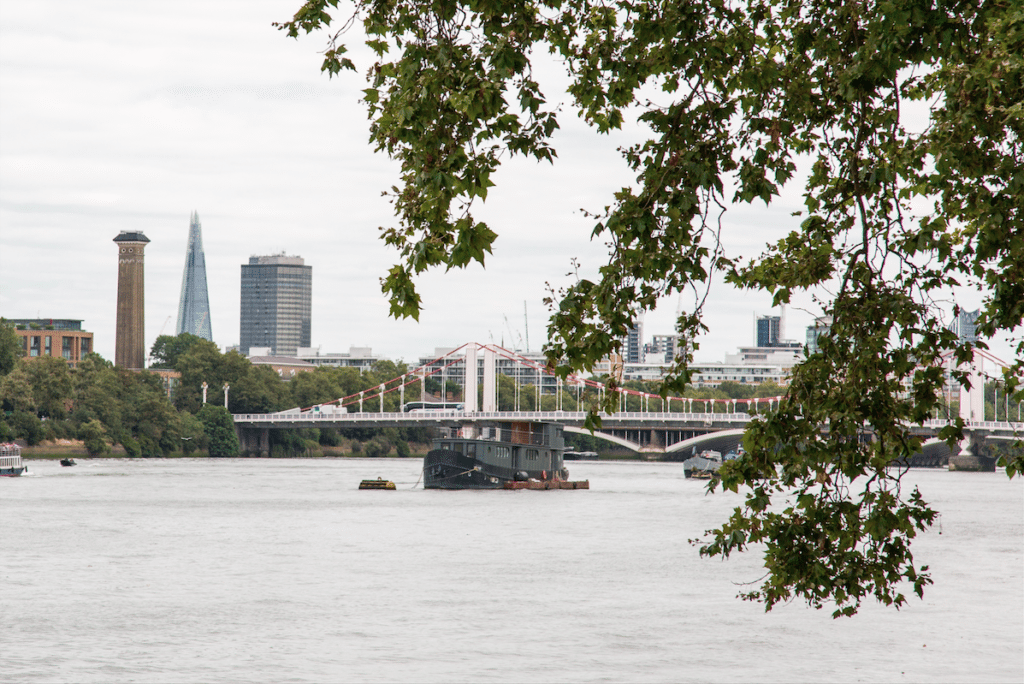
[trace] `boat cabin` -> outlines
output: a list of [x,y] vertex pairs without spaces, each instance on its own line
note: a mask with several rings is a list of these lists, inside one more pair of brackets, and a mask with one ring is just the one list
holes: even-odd
[[442,428],[434,441],[434,448],[453,452],[491,466],[532,473],[540,471],[552,472],[561,469],[564,449],[563,427],[556,423],[505,423],[482,427],[466,426],[459,428]]

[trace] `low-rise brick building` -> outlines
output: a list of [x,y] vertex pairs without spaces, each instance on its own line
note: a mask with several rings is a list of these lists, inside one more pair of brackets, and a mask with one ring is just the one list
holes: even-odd
[[29,359],[45,356],[64,358],[73,368],[86,355],[94,350],[93,333],[82,330],[82,321],[74,319],[8,319],[8,323],[14,325],[16,334],[23,340],[24,356]]

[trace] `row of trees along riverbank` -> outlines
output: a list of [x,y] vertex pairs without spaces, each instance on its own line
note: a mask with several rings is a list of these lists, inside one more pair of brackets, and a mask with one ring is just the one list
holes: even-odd
[[[268,366],[253,365],[237,352],[221,353],[215,344],[189,334],[158,337],[151,351],[152,369],[176,369],[182,376],[170,400],[157,373],[121,370],[97,354],[90,354],[73,369],[60,357],[20,358],[21,342],[7,323],[0,326],[0,440],[22,439],[31,446],[45,440],[81,439],[90,455],[109,454],[112,446],[121,445],[128,456],[158,456],[205,451],[221,457],[238,453],[229,413],[267,413],[297,406],[306,407],[365,391],[363,410],[380,411],[378,388],[408,372],[406,363],[381,360],[369,370],[321,367],[284,381]],[[271,431],[271,453],[278,456],[324,453],[359,453],[370,456],[409,455],[431,439],[428,429],[312,429]],[[561,396],[538,394],[534,384],[500,376],[498,390],[498,410],[585,410],[596,400],[592,389],[578,398],[574,389],[562,389]],[[764,398],[781,395],[785,390],[772,382],[754,386],[726,381],[717,388],[691,388],[683,395],[697,400]],[[632,393],[622,399],[625,411],[664,410],[663,400],[655,395],[646,400]],[[625,389],[656,394],[662,389],[657,382],[628,381]],[[401,411],[399,392],[384,394],[384,411]],[[1005,416],[1007,406],[995,406],[995,388],[989,389],[988,413]],[[425,391],[435,396],[441,394],[441,378],[431,377],[425,380]],[[449,379],[445,392],[455,400],[462,400],[460,385]],[[420,382],[406,387],[405,401],[420,400]],[[223,405],[223,384],[230,385],[227,410]],[[202,382],[207,382],[209,403],[202,404]],[[697,406],[693,410],[710,410],[714,405]],[[717,410],[728,410],[725,404],[717,404]]]
[[[118,367],[93,352],[72,368],[60,357],[21,358],[22,344],[9,324],[0,321],[0,441],[19,439],[31,446],[47,440],[81,440],[90,455],[109,455],[112,446],[121,445],[129,457],[154,457],[205,452],[212,456],[231,456],[239,453],[230,413],[266,412],[320,403],[374,387],[405,372],[405,364],[382,361],[363,374],[355,369],[322,369],[285,382],[271,368],[254,365],[234,351],[223,355],[214,343],[189,335],[159,337],[152,351],[152,368],[177,370],[182,376],[172,398],[168,398],[160,376],[151,372],[132,372]],[[325,452],[358,453],[368,456],[409,455],[416,445],[429,441],[428,430],[390,428],[381,430],[284,430],[271,432],[271,453],[275,456],[311,455]],[[210,386],[209,403],[202,404],[202,382]],[[223,384],[230,385],[228,408],[223,407]]]

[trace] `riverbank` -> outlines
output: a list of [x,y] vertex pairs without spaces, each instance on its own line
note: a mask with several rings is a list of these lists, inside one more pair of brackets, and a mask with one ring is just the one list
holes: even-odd
[[[66,458],[115,459],[129,458],[122,445],[112,445],[110,453],[96,456],[90,455],[81,440],[58,439],[50,441],[44,441],[29,447],[21,440],[17,441],[22,450],[22,458],[28,460],[58,460]],[[373,458],[360,451],[353,451],[350,444],[343,446],[321,446],[320,450],[283,458]],[[631,452],[600,452],[598,459],[602,461],[629,461],[664,460],[664,454],[643,454]],[[430,444],[410,443],[410,458],[422,458],[430,449]],[[209,455],[204,449],[187,454],[175,451],[164,458],[205,458]],[[387,456],[394,457],[393,451]]]
[[[26,460],[58,460],[68,458],[95,459],[123,459],[129,457],[121,444],[112,446],[109,453],[100,455],[90,455],[81,440],[61,440],[44,441],[32,446],[27,446],[21,439],[16,442],[21,448],[22,458]],[[375,458],[359,451],[353,451],[350,446],[323,446],[318,450],[282,458]],[[204,449],[187,454],[180,452],[172,452],[162,458],[209,458],[208,454]],[[410,457],[420,458],[426,454],[430,447],[426,444],[410,443]],[[394,456],[393,452],[388,456]]]

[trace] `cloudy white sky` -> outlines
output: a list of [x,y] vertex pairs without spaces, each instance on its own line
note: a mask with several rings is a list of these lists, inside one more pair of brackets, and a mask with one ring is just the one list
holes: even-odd
[[[0,316],[82,319],[104,357],[113,358],[116,291],[116,235],[123,230],[141,230],[150,238],[146,258],[146,349],[160,333],[174,334],[190,213],[196,209],[202,221],[215,341],[223,347],[239,343],[240,266],[252,255],[285,252],[303,257],[313,268],[312,342],[324,352],[345,352],[352,346],[371,346],[376,354],[412,360],[440,346],[493,341],[516,347],[527,332],[532,350],[545,340],[545,283],[563,284],[573,256],[580,260],[584,277],[594,273],[604,257],[603,245],[588,241],[592,223],[578,209],[600,210],[615,190],[631,180],[615,148],[639,137],[636,128],[599,138],[565,110],[555,144],[560,158],[554,166],[516,160],[501,171],[487,201],[477,212],[500,235],[486,268],[431,274],[419,280],[425,307],[420,322],[391,320],[378,281],[395,258],[378,239],[378,227],[393,225],[391,207],[380,193],[396,181],[396,166],[369,147],[365,107],[358,100],[369,55],[353,49],[358,72],[330,80],[319,72],[324,35],[292,41],[270,24],[290,18],[300,0],[137,3],[92,0],[87,3],[7,0],[0,5]],[[701,343],[698,360],[717,361],[738,345],[752,343],[754,315],[772,313],[767,293],[738,292],[719,283],[713,287],[707,310],[711,332]],[[792,204],[781,202],[771,210],[756,206],[729,211],[724,240],[731,255],[751,256],[793,227]],[[815,312],[808,297],[788,309],[788,337],[801,340]],[[676,298],[645,316],[646,335],[672,332]],[[549,67],[547,92],[553,101],[558,93],[559,69]],[[965,293],[961,304],[974,308],[981,295]],[[993,350],[1007,357],[1008,345],[998,343]]]

